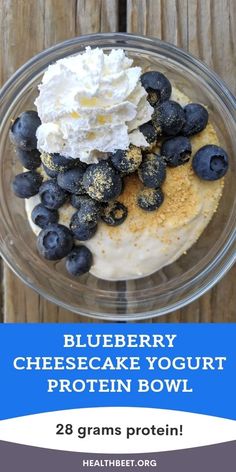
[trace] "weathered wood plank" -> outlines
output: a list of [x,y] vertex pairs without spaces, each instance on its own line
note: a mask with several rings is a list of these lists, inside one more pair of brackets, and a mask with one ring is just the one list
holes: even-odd
[[[0,40],[1,48],[0,79],[2,83],[20,66],[30,58],[45,48],[59,42],[77,35],[105,31],[115,31],[118,27],[118,0],[8,0],[1,0]],[[62,309],[42,298],[32,290],[25,286],[5,265],[4,272],[4,322],[82,322],[84,318]]]
[[[44,28],[43,24],[44,20],[44,7],[41,1],[37,2],[30,0],[27,2],[20,0],[2,0],[0,11],[1,58],[0,65],[0,73],[1,83],[4,83],[14,72],[21,65],[31,57],[42,50],[42,41]],[[28,297],[26,288],[5,265],[4,270],[3,284],[4,286],[4,321],[25,321],[27,317],[27,300],[37,305],[38,296],[33,293]],[[31,41],[27,41],[27,36],[31,37]],[[24,26],[27,20],[27,28]]]
[[203,60],[223,78],[227,82],[234,92],[236,92],[236,81],[235,77],[236,63],[236,4],[235,0],[201,0],[196,2],[195,0],[188,0],[188,34],[189,42],[188,47],[189,51]]
[[77,35],[84,34],[99,32],[110,32],[118,30],[118,0],[95,0],[97,1],[89,0],[77,0],[76,19],[76,31]]
[[75,36],[76,32],[76,19],[77,4],[76,0],[67,0],[66,2],[63,0],[44,0],[44,22],[43,35],[41,39],[43,46],[43,48],[47,48],[55,44],[71,38]]
[[[197,56],[205,62],[221,76],[231,88],[234,93],[236,93],[236,82],[235,78],[236,62],[236,4],[234,0],[188,0],[188,50]],[[236,293],[234,289],[234,284],[236,273],[236,266],[234,266],[228,274],[209,292],[196,303],[196,308],[198,311],[198,317],[200,322],[234,322],[236,313]],[[192,321],[192,315],[184,308],[181,315],[185,321]]]
[[[231,86],[232,90],[236,93],[236,82],[235,78],[236,62],[236,2],[232,0],[127,0],[127,31],[154,36],[184,48],[202,59],[211,67]],[[185,308],[163,317],[153,319],[153,322],[212,322],[235,321],[236,294],[234,290],[234,283],[236,272],[235,266],[221,282],[203,297]]]
[[127,32],[134,32],[150,36],[154,36],[175,44],[181,47],[187,47],[187,0],[127,0]]
[[15,71],[19,67],[31,57],[42,50],[42,42],[44,27],[44,4],[42,0],[37,1],[33,0],[23,1],[25,0],[1,0],[0,17],[0,23],[1,27],[0,32],[1,38],[0,59],[0,79],[3,84]]

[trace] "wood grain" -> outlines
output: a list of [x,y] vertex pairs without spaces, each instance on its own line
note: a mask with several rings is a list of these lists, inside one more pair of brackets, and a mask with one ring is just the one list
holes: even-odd
[[[222,77],[231,88],[234,93],[236,92],[236,82],[235,78],[236,66],[236,0],[127,0],[127,31],[154,36],[177,45],[191,52],[204,61]],[[219,284],[197,301],[180,310],[166,316],[152,319],[154,322],[234,322],[236,318],[236,292],[234,288],[236,273],[236,265]]]
[[112,0],[102,0],[94,1],[80,0],[77,2],[76,19],[76,31],[77,35],[82,34],[87,34],[100,31],[103,32],[118,31],[118,1]]
[[[234,92],[236,92],[236,0],[127,0],[127,31],[158,37],[188,50],[203,60],[225,80]],[[122,22],[119,16],[119,9],[124,16],[124,2],[119,0],[0,0],[0,82],[2,83],[21,65],[31,57],[45,48],[76,35],[102,31],[117,31]],[[4,295],[4,322],[80,322],[85,320],[50,303],[25,286],[8,268],[4,266]],[[235,266],[220,283],[204,296],[185,308],[164,317],[154,318],[152,322],[206,322],[235,321],[236,292],[233,287],[236,274]]]
[[[94,33],[101,31],[116,31],[118,27],[118,0],[13,0],[0,0],[0,33],[1,55],[0,79],[2,84],[19,67],[31,57],[47,47],[64,40],[82,34]],[[45,300],[19,280],[8,268],[4,266],[4,310],[4,322],[82,322],[84,319]]]
[[127,0],[127,32],[134,32],[149,36],[154,36],[179,46],[187,48],[187,38],[188,34],[187,23],[187,0],[163,0]]

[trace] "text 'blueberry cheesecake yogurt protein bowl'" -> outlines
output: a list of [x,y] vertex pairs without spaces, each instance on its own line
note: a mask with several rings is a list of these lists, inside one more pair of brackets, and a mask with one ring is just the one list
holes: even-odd
[[208,224],[217,208],[224,186],[224,177],[228,168],[228,156],[220,146],[216,132],[208,117],[208,112],[203,104],[192,103],[182,90],[177,89],[160,71],[142,71],[141,67],[133,66],[133,61],[120,49],[114,49],[109,53],[104,53],[102,49],[88,47],[84,53],[66,57],[49,66],[44,74],[35,103],[37,111],[25,111],[11,124],[10,137],[23,168],[21,174],[16,175],[12,185],[15,195],[24,199],[29,222],[37,238],[37,251],[48,260],[59,260],[65,258],[65,267],[70,275],[77,277],[87,272],[105,280],[126,280],[138,278],[151,274],[175,261],[195,243]]

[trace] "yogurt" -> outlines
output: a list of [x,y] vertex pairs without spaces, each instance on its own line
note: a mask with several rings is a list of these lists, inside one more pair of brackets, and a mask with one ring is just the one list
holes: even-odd
[[[172,263],[187,251],[198,239],[210,221],[217,208],[223,189],[223,179],[211,182],[201,180],[195,175],[190,163],[174,168],[168,168],[166,179],[163,186],[163,190],[165,197],[164,202],[160,208],[153,212],[147,212],[138,207],[136,201],[137,195],[142,185],[137,176],[133,174],[126,178],[124,193],[117,199],[128,207],[128,217],[121,226],[111,227],[100,221],[97,232],[93,238],[82,243],[90,249],[93,255],[93,265],[89,272],[99,278],[109,280],[127,280],[140,278],[151,274]],[[193,156],[198,149],[207,144],[219,144],[216,132],[210,122],[203,131],[191,138],[192,148]],[[33,208],[38,203],[40,197],[36,196],[26,200],[26,210],[30,224],[36,235],[40,232],[40,228],[33,224],[30,215]],[[69,226],[71,217],[76,210],[69,204],[60,208],[60,223]],[[188,98],[174,87],[172,98],[183,105],[189,102]]]
[[[147,94],[140,82],[141,67],[132,67],[132,62],[121,49],[113,50],[108,55],[100,49],[87,48],[85,53],[65,58],[49,66],[39,87],[39,95],[35,102],[42,124],[37,130],[38,148],[45,153],[57,153],[89,163],[93,163],[108,157],[106,153],[119,149],[127,149],[130,143],[144,147],[149,145],[138,129],[140,125],[149,121],[153,111],[147,100]],[[95,235],[89,240],[82,243],[90,249],[93,255],[93,265],[89,272],[99,278],[109,280],[124,280],[135,279],[146,276],[174,262],[194,244],[208,224],[217,208],[223,189],[223,179],[212,182],[201,180],[194,173],[190,162],[178,167],[168,167],[166,179],[163,185],[164,201],[158,210],[150,212],[142,210],[137,204],[137,195],[143,186],[135,173],[125,177],[125,189],[118,199],[128,208],[128,216],[120,226],[112,227],[100,221]],[[207,126],[200,134],[191,137],[192,152],[193,156],[198,149],[207,144],[219,144],[213,125],[209,122]],[[77,210],[67,203],[59,211],[59,223],[69,226],[72,215]],[[33,231],[37,234],[41,231],[31,220],[31,211],[40,201],[38,194],[25,202],[28,219]],[[184,106],[191,100],[173,86],[171,98]]]

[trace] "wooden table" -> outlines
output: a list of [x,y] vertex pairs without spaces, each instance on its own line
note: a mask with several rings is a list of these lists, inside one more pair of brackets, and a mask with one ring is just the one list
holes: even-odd
[[[124,31],[139,33],[160,38],[184,48],[203,60],[223,78],[232,90],[236,94],[236,0],[99,0],[0,0],[0,82],[4,83],[15,70],[31,57],[46,48],[56,43],[78,35],[97,32]],[[81,322],[84,318],[61,309],[45,300],[26,286],[3,263],[1,271],[1,314],[3,322]],[[153,322],[234,322],[236,318],[236,292],[235,288],[236,268],[235,265],[219,284],[197,301],[178,311],[166,316],[151,321]]]

